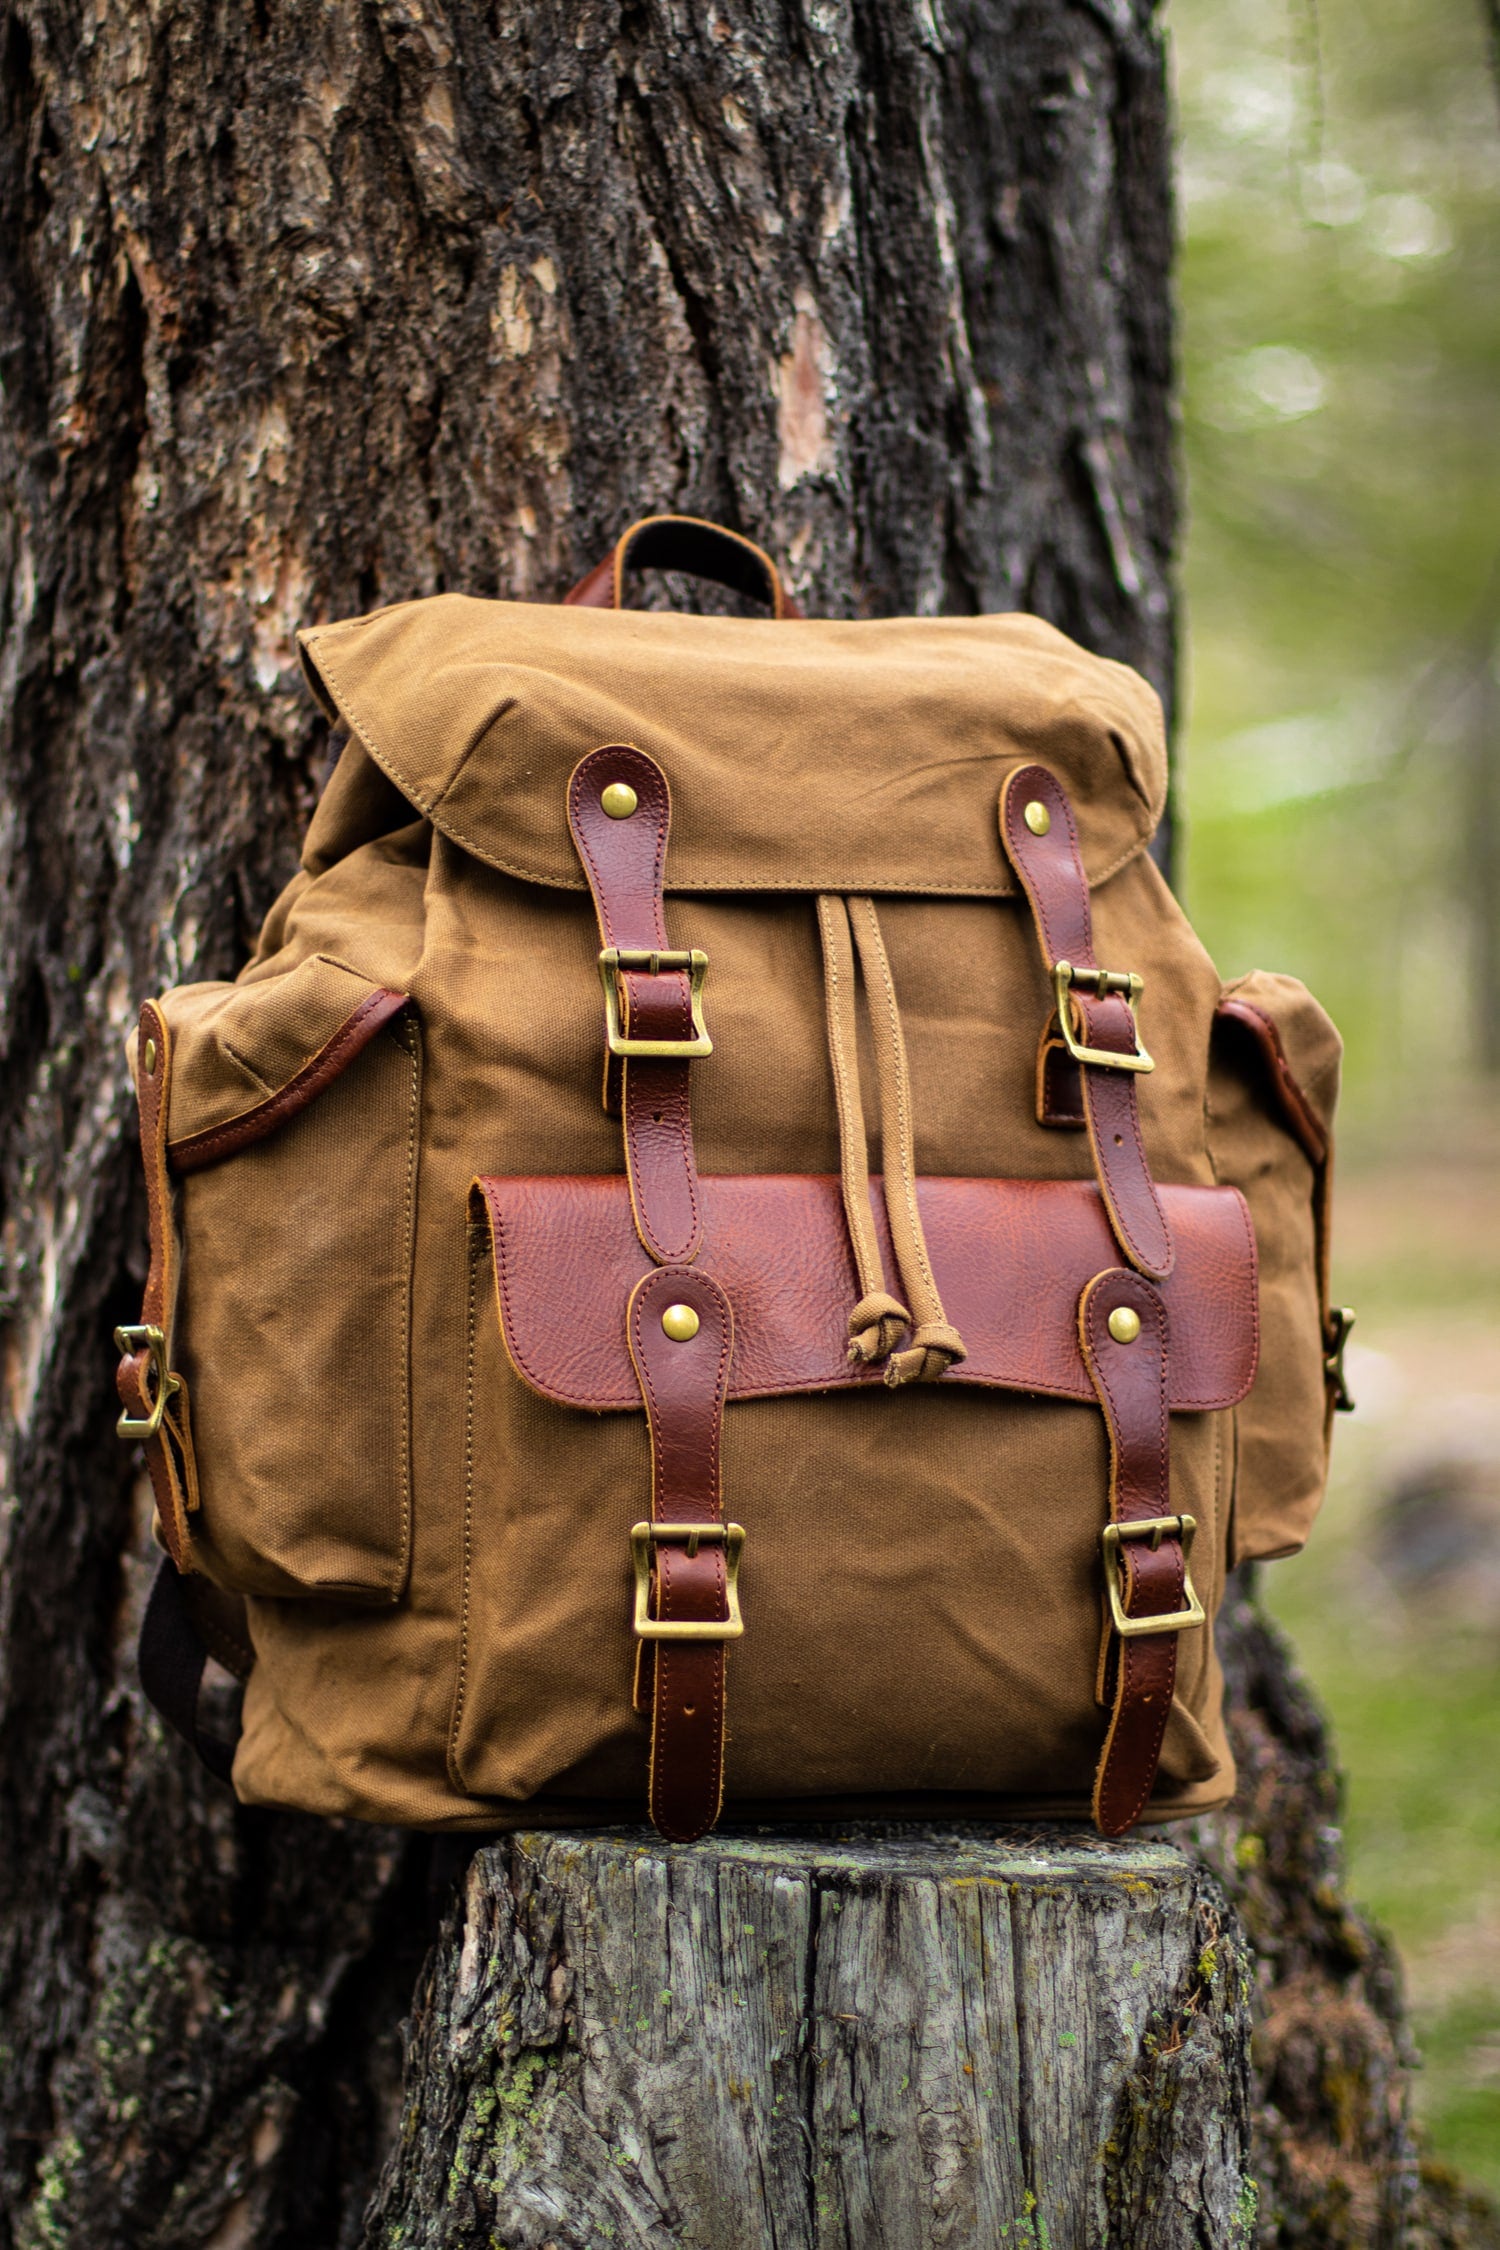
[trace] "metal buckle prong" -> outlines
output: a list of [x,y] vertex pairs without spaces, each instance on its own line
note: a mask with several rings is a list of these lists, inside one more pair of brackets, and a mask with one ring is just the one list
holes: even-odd
[[169,1400],[181,1390],[181,1378],[169,1370],[164,1332],[153,1323],[118,1326],[114,1332],[116,1347],[127,1357],[146,1351],[157,1376],[150,1414],[142,1419],[123,1412],[117,1420],[117,1433],[121,1438],[148,1441],[158,1436]]
[[[598,965],[605,998],[606,1042],[610,1055],[648,1059],[695,1059],[711,1055],[714,1050],[703,1018],[702,993],[708,966],[708,955],[704,950],[628,949],[609,947],[599,952]],[[690,977],[691,1038],[658,1040],[630,1038],[623,1028],[618,980],[622,971],[653,975],[686,971]]]
[[1351,1307],[1338,1307],[1330,1309],[1325,1334],[1324,1373],[1335,1411],[1348,1412],[1354,1409],[1355,1403],[1348,1387],[1345,1365],[1345,1352],[1356,1317]]
[[[1137,973],[1078,967],[1065,960],[1057,961],[1052,972],[1058,1021],[1066,1051],[1078,1063],[1138,1073],[1154,1070],[1154,1061],[1142,1044],[1139,1025],[1138,1006],[1144,981]],[[1080,987],[1092,990],[1099,997],[1117,997],[1125,999],[1134,1029],[1135,1052],[1130,1055],[1084,1045],[1074,1029],[1071,993]]]
[[[738,1591],[738,1573],[746,1535],[743,1527],[735,1523],[666,1523],[638,1522],[631,1528],[630,1537],[635,1580],[634,1633],[639,1639],[716,1642],[740,1637],[744,1630]],[[721,1547],[725,1550],[727,1616],[723,1621],[659,1620],[650,1617],[651,1558],[653,1546],[663,1544],[683,1547],[690,1558],[703,1546]]]
[[[1102,1538],[1106,1567],[1106,1586],[1114,1629],[1124,1638],[1183,1631],[1206,1623],[1206,1615],[1192,1582],[1188,1565],[1196,1529],[1196,1519],[1187,1514],[1109,1524],[1103,1528]],[[1186,1606],[1177,1613],[1132,1617],[1125,1611],[1122,1599],[1124,1575],[1123,1543],[1146,1541],[1155,1553],[1166,1535],[1181,1539],[1184,1572],[1183,1593]]]

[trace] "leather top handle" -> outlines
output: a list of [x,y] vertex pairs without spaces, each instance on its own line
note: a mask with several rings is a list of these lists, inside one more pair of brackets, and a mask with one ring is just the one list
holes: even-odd
[[762,548],[742,535],[698,518],[668,514],[641,519],[627,529],[610,554],[592,569],[564,596],[565,605],[611,609],[623,607],[623,581],[627,568],[676,570],[712,581],[767,605],[775,619],[799,619],[803,613],[784,587],[775,564]]

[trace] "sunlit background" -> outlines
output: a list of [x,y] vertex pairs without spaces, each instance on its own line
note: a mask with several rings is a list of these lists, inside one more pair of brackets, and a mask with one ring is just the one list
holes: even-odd
[[1305,1558],[1268,1570],[1268,1594],[1335,1719],[1347,1774],[1351,1888],[1399,1937],[1425,2062],[1418,2102],[1437,2155],[1500,2192],[1500,1129],[1500,98],[1480,0],[1170,0],[1180,134],[1185,448],[1191,521],[1186,554],[1187,718],[1181,768],[1182,882],[1190,912],[1226,977],[1253,966],[1292,970],[1324,999],[1348,1041],[1334,1294],[1361,1314],[1350,1366],[1360,1410],[1339,1428],[1331,1499]]

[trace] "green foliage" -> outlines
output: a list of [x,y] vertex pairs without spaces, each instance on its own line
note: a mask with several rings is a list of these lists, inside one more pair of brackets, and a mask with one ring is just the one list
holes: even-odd
[[1454,1630],[1441,1614],[1402,1616],[1370,1570],[1365,1534],[1368,1518],[1356,1492],[1341,1490],[1307,1559],[1296,1567],[1273,1566],[1269,1575],[1273,1603],[1330,1708],[1348,1778],[1347,1840],[1353,1888],[1361,1903],[1400,1940],[1408,1971],[1413,2018],[1425,2066],[1416,2088],[1417,2106],[1438,2153],[1472,2183],[1500,2193],[1500,1919],[1496,1915],[1500,1838],[1500,1791],[1494,1768],[1495,1713],[1500,1696],[1500,1662],[1488,1634]]
[[[1300,974],[1346,1033],[1345,1179],[1335,1243],[1336,1293],[1360,1306],[1355,1395],[1383,1369],[1407,1382],[1400,1410],[1361,1414],[1341,1433],[1331,1505],[1304,1561],[1269,1571],[1270,1596],[1331,1710],[1350,1785],[1347,1835],[1353,1891],[1400,1940],[1426,2063],[1417,2103],[1442,2159],[1500,2191],[1500,1783],[1494,1745],[1500,1666],[1492,1635],[1399,1595],[1380,1573],[1378,1533],[1394,1467],[1420,1409],[1433,1432],[1497,1388],[1481,1361],[1500,1315],[1490,1091],[1481,1093],[1485,995],[1500,987],[1500,119],[1479,0],[1172,0],[1180,134],[1188,695],[1178,788],[1186,843],[1179,878],[1194,920],[1226,976],[1257,965]],[[1491,1000],[1489,1067],[1500,1061],[1500,1007]]]
[[1182,153],[1184,432],[1190,516],[1185,575],[1189,635],[1188,718],[1182,768],[1187,903],[1222,969],[1287,968],[1313,985],[1347,1033],[1352,1121],[1379,1129],[1412,1098],[1472,1069],[1476,1051],[1474,808],[1480,768],[1495,769],[1494,672],[1500,622],[1500,125],[1476,0],[1295,0],[1283,11],[1241,0],[1175,0],[1172,10]]

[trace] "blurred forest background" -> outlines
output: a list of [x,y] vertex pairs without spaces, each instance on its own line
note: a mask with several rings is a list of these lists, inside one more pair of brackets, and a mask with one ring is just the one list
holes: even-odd
[[1348,1367],[1359,1410],[1340,1425],[1329,1506],[1305,1558],[1269,1568],[1267,1593],[1335,1720],[1347,1776],[1351,1888],[1401,1942],[1425,2062],[1417,2102],[1438,2155],[1500,2192],[1500,1044],[1500,96],[1481,0],[1174,0],[1170,9],[1180,126],[1185,446],[1188,476],[1186,727],[1180,777],[1181,883],[1193,918],[1226,976],[1257,964],[1300,974],[1338,1019],[1348,1041],[1333,1293],[1360,1313]]

